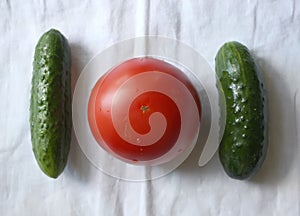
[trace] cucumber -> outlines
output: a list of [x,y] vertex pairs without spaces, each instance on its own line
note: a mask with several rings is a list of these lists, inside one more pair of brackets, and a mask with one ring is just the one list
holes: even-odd
[[58,30],[52,29],[42,35],[35,48],[31,88],[30,109],[30,117],[31,139],[33,152],[39,166],[44,173],[50,177],[56,178],[61,174],[65,167],[67,162],[70,146],[72,121],[71,116],[71,59],[70,48],[67,40]]
[[221,89],[224,93],[226,104],[226,121],[225,130],[219,148],[219,157],[222,165],[226,173],[232,178],[241,180],[248,179],[258,171],[262,164],[265,158],[267,149],[267,116],[266,95],[263,81],[259,70],[247,47],[238,42],[226,42],[219,50],[215,59],[216,72],[221,85]]

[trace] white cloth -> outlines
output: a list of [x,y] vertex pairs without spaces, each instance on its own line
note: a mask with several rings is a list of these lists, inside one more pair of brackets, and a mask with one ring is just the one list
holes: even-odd
[[[9,0],[0,2],[0,66],[0,215],[50,215],[129,215],[163,215],[287,215],[300,215],[299,141],[298,137],[300,120],[299,72],[300,64],[300,4],[297,0],[235,1],[142,1],[90,1],[86,0],[48,1],[38,0],[26,1]],[[195,152],[178,168],[170,174],[156,180],[144,182],[130,182],[119,180],[104,174],[93,167],[81,151],[73,134],[68,164],[63,174],[56,180],[48,178],[39,170],[31,149],[29,121],[29,102],[34,48],[39,37],[50,28],[58,28],[68,39],[72,49],[72,80],[73,90],[81,70],[90,59],[100,51],[118,41],[147,34],[165,36],[185,42],[201,53],[214,69],[214,58],[219,47],[226,41],[237,40],[248,46],[254,53],[262,70],[269,96],[270,116],[270,137],[269,148],[266,160],[258,174],[251,181],[239,181],[231,179],[223,172],[217,153],[206,166],[201,168],[195,162],[199,157],[199,153]]]

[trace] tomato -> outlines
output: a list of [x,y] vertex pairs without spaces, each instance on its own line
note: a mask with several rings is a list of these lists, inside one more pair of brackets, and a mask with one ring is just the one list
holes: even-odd
[[[185,117],[190,119],[192,118],[197,120],[191,120],[191,127],[196,128],[199,123],[201,115],[201,106],[199,97],[195,89],[183,72],[176,67],[166,62],[154,58],[144,57],[129,60],[113,68],[98,80],[91,93],[88,106],[88,118],[91,131],[98,144],[107,151],[122,160],[135,162],[140,161],[150,161],[158,158],[162,158],[166,155],[173,149],[174,153],[166,160],[171,160],[189,145],[177,143],[195,136],[195,129],[191,129],[187,128],[188,123]],[[176,153],[174,150],[177,144],[177,148]]]

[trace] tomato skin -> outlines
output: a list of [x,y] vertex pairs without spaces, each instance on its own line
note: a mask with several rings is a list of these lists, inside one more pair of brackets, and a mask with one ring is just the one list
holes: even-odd
[[[169,91],[178,91],[173,86],[175,81],[180,82],[189,90],[197,106],[198,110],[199,118],[201,117],[201,105],[196,91],[188,79],[179,69],[168,63],[152,58],[146,57],[131,59],[121,64],[111,70],[98,80],[91,93],[88,106],[88,118],[91,131],[98,144],[106,150],[121,159],[133,161],[149,161],[160,157],[167,153],[175,145],[181,131],[181,125],[182,121],[180,111],[172,98],[162,92],[154,90],[159,89],[162,84],[165,89],[172,89]],[[138,92],[130,101],[123,99],[135,91]],[[143,90],[142,81],[145,85],[154,89],[150,91]],[[147,136],[157,136],[157,139],[151,138],[147,138]],[[134,85],[129,85],[128,82],[136,83],[138,87]],[[159,127],[160,132],[155,132],[155,127]],[[180,91],[176,93],[180,98]],[[162,78],[165,82],[159,83]],[[137,77],[139,81],[134,81]],[[118,118],[113,116],[119,116]]]

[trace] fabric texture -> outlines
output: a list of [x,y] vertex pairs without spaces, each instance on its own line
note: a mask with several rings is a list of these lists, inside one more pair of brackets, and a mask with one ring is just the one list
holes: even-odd
[[[300,215],[299,131],[300,117],[299,75],[300,61],[300,3],[295,0],[286,0],[246,1],[242,0],[216,1],[175,1],[141,0],[137,1],[107,0],[97,1],[83,0],[50,1],[38,0],[26,1],[8,0],[0,2],[0,48],[0,176],[0,215],[7,216],[28,215],[79,215],[117,215],[161,216],[172,215],[287,215]],[[200,154],[194,151],[183,164],[167,176],[152,181],[140,182],[130,182],[116,179],[106,175],[94,167],[83,154],[73,133],[68,163],[66,169],[58,179],[50,179],[41,172],[35,160],[31,147],[29,117],[29,104],[34,48],[40,36],[51,28],[57,28],[68,38],[72,52],[72,89],[76,86],[76,81],[82,69],[94,55],[116,42],[143,35],[159,35],[179,40],[191,46],[204,56],[214,69],[214,58],[219,47],[227,41],[235,40],[244,44],[253,52],[262,71],[267,89],[269,101],[269,147],[266,159],[261,169],[254,178],[248,181],[240,181],[229,178],[223,171],[217,153],[205,167],[198,167],[194,161]]]

